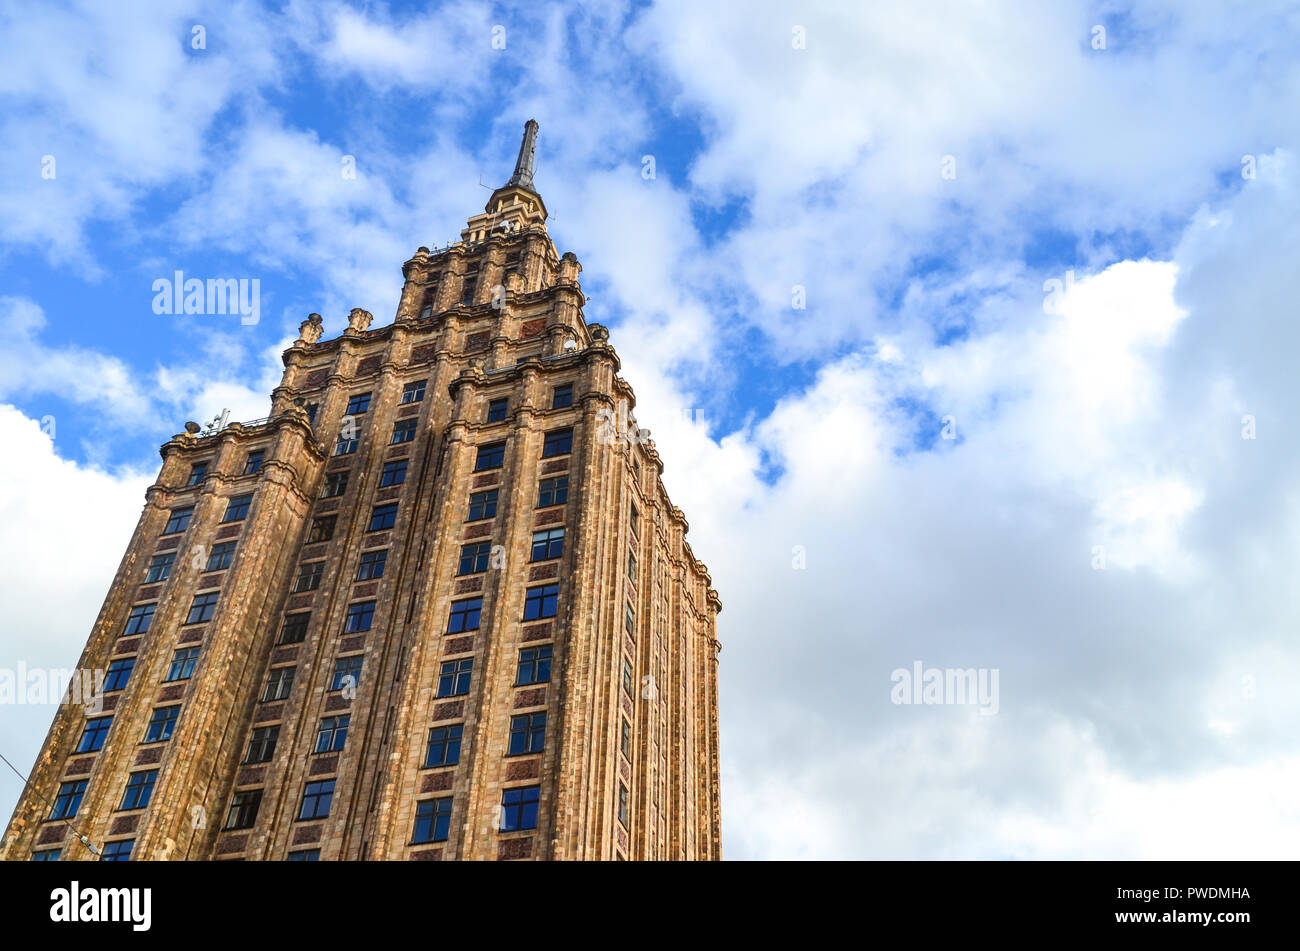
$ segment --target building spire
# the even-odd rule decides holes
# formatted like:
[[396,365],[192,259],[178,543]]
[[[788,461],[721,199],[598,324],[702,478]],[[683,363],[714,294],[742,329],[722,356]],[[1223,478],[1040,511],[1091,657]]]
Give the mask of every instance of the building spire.
[[525,125],[525,129],[513,175],[507,183],[507,186],[517,186],[530,190],[534,190],[533,182],[534,158],[538,128],[538,124],[535,120],[530,118]]

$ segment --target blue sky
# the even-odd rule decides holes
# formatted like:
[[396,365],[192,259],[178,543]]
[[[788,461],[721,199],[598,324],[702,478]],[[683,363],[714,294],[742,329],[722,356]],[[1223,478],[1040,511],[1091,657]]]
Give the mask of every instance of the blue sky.
[[[0,7],[0,328],[0,429],[10,450],[0,467],[8,625],[0,666],[74,664],[156,471],[158,445],[190,419],[262,417],[299,321],[318,311],[334,336],[353,306],[393,319],[404,260],[419,246],[445,243],[510,174],[524,120],[540,122],[536,177],[557,246],[582,260],[587,320],[606,324],[667,466],[664,478],[721,593],[725,853],[735,857],[1244,857],[1293,854],[1300,824],[1270,792],[1300,777],[1293,693],[1298,451],[1285,436],[1296,395],[1294,297],[1300,13],[1289,3],[1107,2],[849,5],[776,3],[354,4],[327,3]],[[1000,712],[892,705],[889,673],[914,662],[1000,669]],[[153,281],[174,274],[260,281],[260,319],[153,314]],[[21,706],[0,725],[5,755],[30,764],[51,711]],[[1212,808],[1221,817],[1191,844],[1178,823]],[[13,778],[0,778],[0,808],[17,798]]]

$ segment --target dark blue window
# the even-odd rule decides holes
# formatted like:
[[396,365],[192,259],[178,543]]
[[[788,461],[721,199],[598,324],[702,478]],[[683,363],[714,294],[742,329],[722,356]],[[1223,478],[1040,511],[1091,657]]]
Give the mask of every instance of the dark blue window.
[[278,643],[283,644],[299,643],[304,640],[307,632],[310,615],[309,611],[286,615],[283,624]]
[[206,476],[209,465],[205,462],[192,465],[190,473],[186,483],[187,487],[197,486],[203,482]]
[[150,628],[156,607],[156,603],[135,606],[131,609],[123,635],[141,634],[147,632]]
[[496,515],[498,496],[498,489],[471,494],[467,521],[474,521],[492,518]]
[[486,571],[489,565],[491,544],[487,542],[462,545],[457,574],[462,575]]
[[543,458],[567,454],[571,452],[572,444],[572,429],[567,429],[549,433],[545,436],[542,455]]
[[508,789],[503,792],[500,831],[505,832],[537,828],[538,807],[540,792],[540,786],[530,786]]
[[380,486],[384,487],[403,483],[406,477],[408,465],[408,459],[402,459],[385,463],[382,470]]
[[194,509],[191,506],[183,508],[171,510],[169,518],[165,526],[162,534],[171,534],[185,531],[192,517]]
[[256,473],[261,467],[263,463],[265,454],[264,450],[255,450],[248,454],[243,474],[247,475]]
[[176,555],[174,551],[154,555],[151,560],[144,581],[150,583],[166,580],[169,576]]
[[144,743],[167,741],[172,736],[180,711],[180,705],[171,706],[158,708],[154,710],[148,723]]
[[527,589],[524,620],[526,621],[555,616],[557,611],[558,591],[558,584],[548,584]]
[[452,602],[448,630],[448,634],[479,629],[482,598],[473,598]]
[[553,649],[551,645],[521,649],[519,655],[516,685],[522,685],[548,682],[550,678],[552,655]]
[[87,787],[88,780],[80,780],[76,781],[66,782],[61,784],[55,799],[53,809],[50,815],[49,819],[65,819],[75,817],[78,811]]
[[188,647],[175,650],[164,681],[167,682],[187,679],[192,676],[200,651],[200,647]]
[[76,753],[95,752],[102,748],[112,721],[112,716],[93,718],[87,720],[75,751]]
[[430,730],[424,768],[454,765],[458,763],[462,737],[463,725],[456,724],[451,726],[437,727]]
[[298,819],[302,820],[328,817],[335,787],[335,780],[324,780],[326,781],[310,782],[305,787]]
[[571,383],[559,386],[554,389],[552,407],[553,409],[566,408],[572,405],[573,399],[573,384]]
[[225,570],[231,565],[236,545],[232,540],[214,545],[209,556],[205,569],[207,571]]
[[345,621],[344,633],[350,633],[370,630],[372,624],[376,601],[355,603],[349,606]]
[[122,802],[118,809],[122,810],[141,809],[147,807],[151,799],[158,771],[156,769],[130,774],[125,790]]
[[318,753],[342,750],[345,744],[350,721],[350,715],[344,715],[328,717],[322,720],[319,728],[314,752]]
[[106,842],[100,860],[105,862],[114,861],[126,862],[130,859],[135,839]]
[[395,423],[390,444],[398,444],[413,441],[415,437],[417,421],[413,419],[406,419]]
[[376,506],[373,510],[367,531],[371,532],[393,528],[395,522],[398,505],[394,502],[386,505]]
[[448,661],[441,663],[437,698],[462,695],[469,693],[473,663],[472,657],[464,659]]
[[129,680],[135,661],[134,657],[112,661],[107,670],[104,685],[104,691],[109,692],[124,689]]
[[222,523],[237,521],[244,519],[247,515],[251,502],[252,494],[231,498],[228,502],[227,508],[221,520]]
[[211,592],[195,596],[184,624],[190,624],[201,623],[210,620],[214,613],[218,598],[218,592]]
[[379,579],[383,576],[386,564],[387,549],[381,549],[362,553],[356,581]]
[[567,502],[568,476],[561,476],[549,479],[542,480],[539,487],[539,493],[537,507],[547,507]]
[[505,443],[498,443],[478,448],[475,471],[488,470],[502,467],[504,461]]
[[291,851],[288,855],[288,861],[319,861],[320,849],[308,849],[306,850]]
[[330,691],[341,690],[345,687],[350,687],[354,688],[359,685],[364,658],[361,654],[337,659],[331,680]]
[[417,802],[415,825],[412,843],[421,843],[447,841],[448,837],[452,803],[452,797]]
[[558,558],[562,556],[565,532],[563,528],[535,532],[532,537],[530,561],[538,561]]
[[400,401],[403,404],[419,402],[423,400],[425,395],[427,380],[420,380],[405,384]]
[[367,392],[362,394],[355,395],[350,398],[345,410],[345,415],[355,415],[367,413],[371,399],[371,393]]
[[504,421],[507,415],[508,401],[506,398],[498,398],[490,401],[488,405],[487,423]]
[[44,861],[59,861],[61,854],[61,849],[48,849],[34,852],[31,854],[31,861],[43,862]]
[[544,749],[546,718],[546,712],[513,716],[511,720],[507,755],[517,755],[540,752]]

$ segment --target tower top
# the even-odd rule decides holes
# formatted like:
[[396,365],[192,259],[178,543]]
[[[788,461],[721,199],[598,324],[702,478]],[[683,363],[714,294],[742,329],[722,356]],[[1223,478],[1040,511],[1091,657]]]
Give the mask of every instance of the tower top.
[[530,190],[534,189],[533,181],[536,138],[539,126],[535,119],[530,118],[525,125],[514,173],[507,183],[507,187],[512,186],[518,186]]

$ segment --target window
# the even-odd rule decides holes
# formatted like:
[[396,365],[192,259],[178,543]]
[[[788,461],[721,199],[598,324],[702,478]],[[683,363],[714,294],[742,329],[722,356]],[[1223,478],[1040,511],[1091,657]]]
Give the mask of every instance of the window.
[[326,541],[332,538],[337,516],[330,515],[314,519],[307,539],[308,543]]
[[549,433],[545,436],[542,455],[543,458],[569,454],[572,448],[572,429],[567,429]]
[[523,685],[549,682],[550,676],[552,653],[553,649],[551,645],[521,649],[519,655],[516,685]]
[[629,603],[625,603],[625,629],[627,633],[635,639],[635,612],[633,606]]
[[386,563],[387,549],[380,549],[362,553],[356,578],[357,581],[380,579],[383,575]]
[[634,676],[632,663],[624,656],[622,671],[622,681],[624,690],[631,696],[634,691],[633,685],[634,683]]
[[154,555],[151,560],[144,579],[145,583],[161,582],[169,578],[171,568],[174,562],[176,553],[173,551]]
[[359,444],[359,438],[353,430],[349,436],[349,430],[338,435],[333,455],[338,456],[355,453]]
[[61,783],[49,819],[68,819],[76,816],[88,784],[88,780],[80,780]]
[[555,387],[553,394],[552,409],[557,409],[571,407],[573,400],[573,384],[569,383]]
[[398,421],[394,424],[393,433],[389,444],[396,444],[409,442],[414,440],[416,432],[417,421],[414,419],[406,419]]
[[461,549],[457,575],[463,575],[486,571],[489,565],[491,546],[488,542],[465,544]]
[[620,822],[625,828],[629,828],[629,796],[627,787],[621,782],[619,783],[618,804],[618,818]]
[[567,502],[568,476],[561,476],[553,478],[542,480],[539,487],[537,507],[547,507]]
[[291,667],[283,667],[270,670],[268,681],[262,697],[263,702],[279,701],[288,697],[294,680],[295,668]]
[[325,561],[317,561],[300,565],[300,570],[293,588],[293,593],[299,593],[318,589],[322,579]]
[[48,861],[59,861],[62,849],[45,849],[47,850],[36,851],[31,854],[31,861],[43,862]]
[[638,565],[637,560],[633,552],[629,550],[628,554],[627,569],[628,579],[635,585],[637,581],[637,569]]
[[203,623],[211,619],[214,613],[218,598],[218,592],[210,592],[202,594],[195,595],[184,623],[189,624]]
[[307,849],[305,850],[299,850],[288,853],[287,860],[292,861],[319,861],[320,849]]
[[448,661],[441,663],[437,697],[439,698],[469,694],[473,662],[472,658],[465,659]]
[[327,473],[324,483],[321,498],[329,498],[341,496],[346,492],[349,479],[349,471],[334,471]]
[[620,718],[620,748],[624,756],[630,760],[631,756],[630,725],[625,718]]
[[135,658],[127,658],[112,661],[107,670],[103,689],[106,693],[124,689],[128,681],[135,662]]
[[201,649],[197,646],[178,649],[174,653],[163,682],[168,682],[189,679],[192,675]]
[[326,818],[329,813],[335,786],[335,780],[311,782],[306,784],[298,817],[299,820]]
[[393,528],[395,522],[398,505],[394,503],[374,507],[367,531],[371,532]]
[[342,690],[346,687],[356,688],[360,681],[360,675],[364,659],[363,655],[354,655],[337,659],[331,680],[329,690],[334,691]]
[[156,602],[148,604],[134,606],[131,610],[122,636],[146,633],[150,628],[156,607]]
[[537,828],[538,805],[540,796],[540,785],[507,789],[503,793],[500,831],[506,832]]
[[344,715],[327,717],[322,720],[319,727],[314,752],[321,753],[342,750],[345,744],[350,721],[350,715]]
[[183,532],[187,529],[193,514],[193,506],[171,510],[169,517],[162,534],[171,534]]
[[311,612],[299,612],[285,615],[279,639],[278,645],[300,643],[305,639]]
[[548,584],[527,589],[524,620],[527,621],[542,618],[552,617],[556,615],[558,595],[558,584]]
[[214,545],[209,555],[205,570],[209,571],[226,570],[233,561],[233,555],[237,543],[231,540]]
[[388,462],[384,464],[381,475],[380,486],[385,487],[404,483],[407,473],[408,459],[401,459]]
[[452,602],[447,634],[479,629],[482,599],[478,597]]
[[371,401],[371,393],[365,393],[351,396],[345,408],[345,414],[349,416],[363,414],[367,412]]
[[156,708],[152,713],[147,725],[146,733],[143,742],[148,743],[167,741],[171,738],[180,712],[180,704],[164,707]]
[[511,717],[511,721],[507,756],[541,752],[544,746],[546,719],[546,712]]
[[414,403],[423,401],[425,394],[427,380],[421,380],[406,383],[402,392],[400,402],[403,404]]
[[507,415],[508,403],[508,399],[504,398],[498,398],[490,401],[488,405],[487,420],[488,423],[504,421]]
[[130,859],[135,839],[113,841],[105,843],[100,860],[107,862],[111,861],[124,862]]
[[221,521],[223,523],[238,521],[244,519],[248,512],[250,506],[252,495],[245,495],[230,499]]
[[[252,764],[268,762],[272,759],[276,746],[280,729],[279,725],[254,728],[252,732],[245,758],[243,763]],[[293,668],[285,668],[291,671]]]
[[476,521],[495,517],[498,498],[498,490],[493,490],[471,494],[467,521]]
[[461,305],[470,306],[474,303],[475,293],[475,285],[477,280],[478,274],[477,270],[469,271],[463,276],[462,283]]
[[310,423],[314,424],[318,409],[318,404],[314,403],[306,405],[306,411]]
[[185,482],[186,487],[191,487],[199,485],[205,480],[208,469],[208,462],[192,464],[186,484]]
[[265,451],[260,449],[252,451],[248,454],[243,472],[244,475],[254,474],[260,470],[265,456]]
[[478,450],[475,467],[475,471],[489,470],[502,467],[504,461],[505,443],[498,443],[481,447]]
[[143,809],[147,807],[151,798],[158,771],[154,769],[130,774],[119,810]]
[[104,743],[112,721],[112,716],[92,718],[87,720],[75,751],[77,753],[95,752],[101,749]]
[[343,633],[351,633],[371,630],[376,601],[368,601],[351,604],[348,608]]
[[262,797],[262,789],[235,792],[224,829],[245,829],[250,828],[254,825]]
[[563,543],[565,532],[563,528],[539,531],[533,534],[530,561],[539,561],[553,559],[561,557],[563,550]]
[[629,520],[631,529],[634,535],[639,535],[639,513],[635,505],[630,506],[630,516]]
[[424,768],[454,765],[458,763],[463,729],[462,723],[449,726],[437,727],[430,730]]
[[412,840],[413,844],[444,841],[448,839],[450,819],[453,799],[449,797],[419,801],[416,810],[415,826]]

